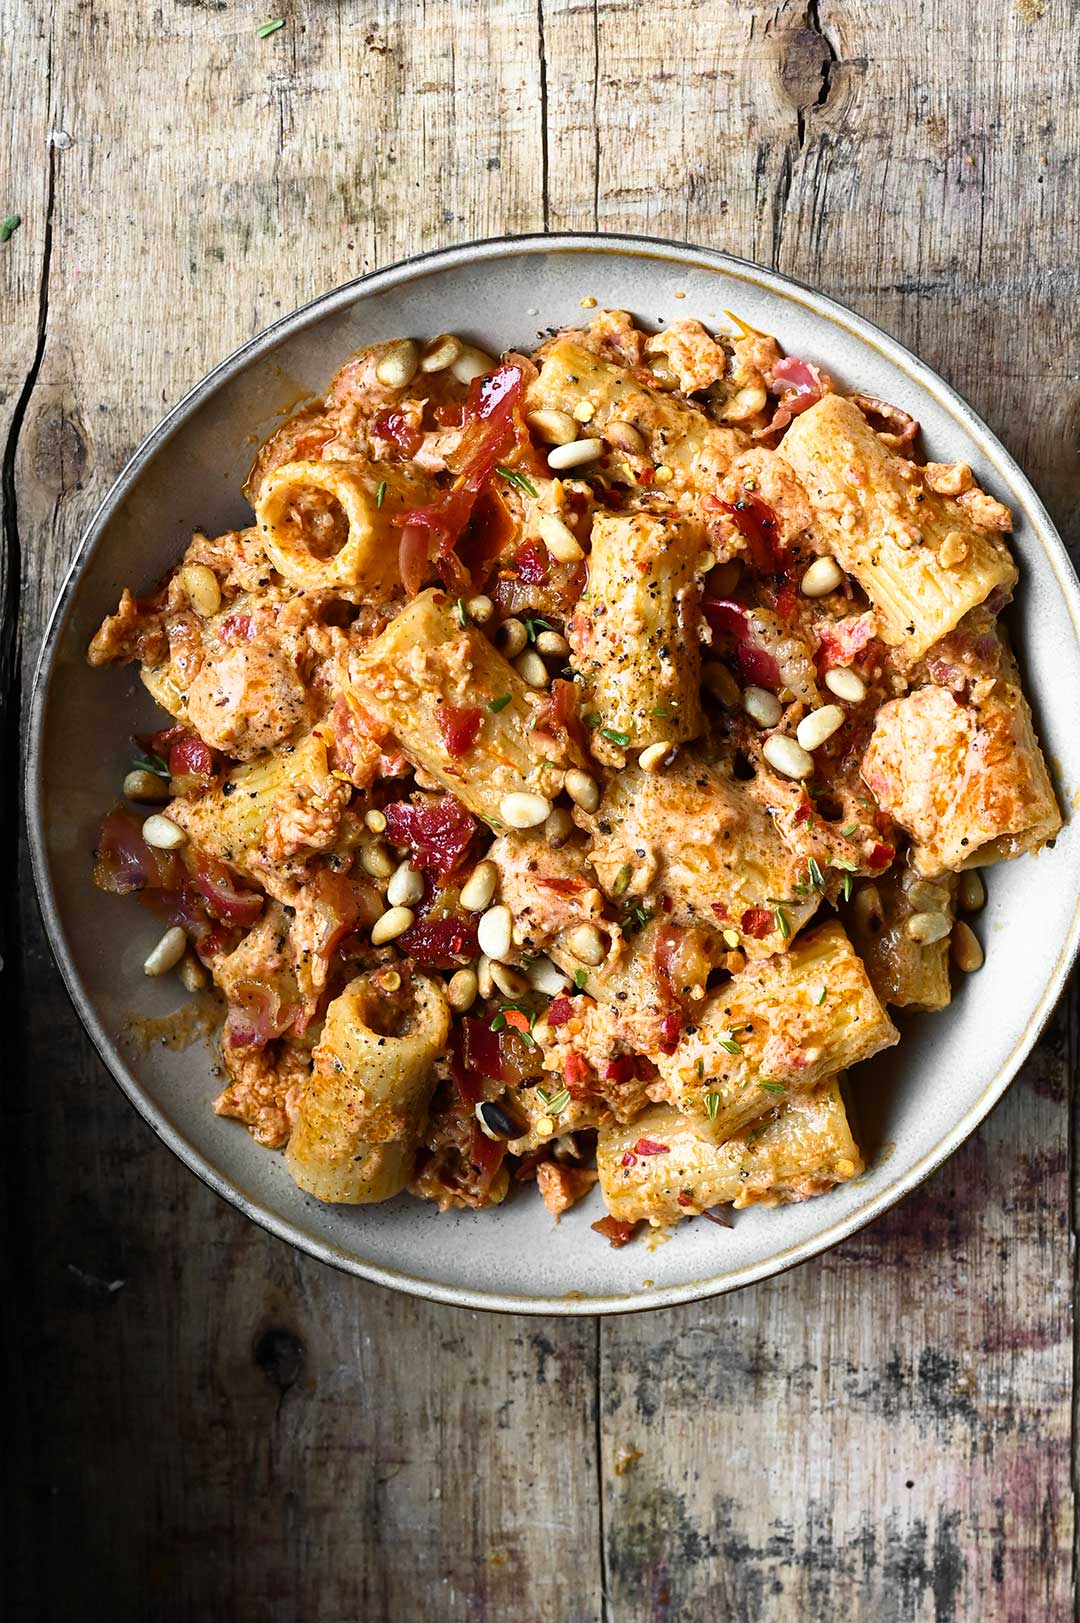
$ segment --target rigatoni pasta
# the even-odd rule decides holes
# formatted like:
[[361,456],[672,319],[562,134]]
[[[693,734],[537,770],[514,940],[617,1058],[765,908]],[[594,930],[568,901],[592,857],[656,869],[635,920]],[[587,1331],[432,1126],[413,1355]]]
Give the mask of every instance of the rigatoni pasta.
[[886,1009],[943,1009],[951,999],[950,965],[974,973],[983,951],[967,923],[986,893],[973,868],[1049,844],[1061,819],[1015,663],[996,621],[1018,573],[1005,540],[1010,517],[964,465],[918,461],[917,426],[898,406],[836,390],[825,370],[745,327],[736,340],[685,319],[649,336],[623,311],[599,311],[589,328],[555,335],[534,353],[454,369],[459,343],[394,343],[364,349],[261,448],[245,487],[257,522],[215,538],[197,534],[175,570],[143,599],[127,590],[90,645],[92,665],[134,662],[162,709],[97,836],[94,877],[105,890],[138,895],[164,929],[145,972],[212,980],[225,1005],[217,1111],[284,1156],[298,1187],[318,1200],[361,1205],[407,1192],[446,1208],[492,1209],[533,1183],[557,1218],[598,1183],[608,1214],[595,1227],[613,1242],[728,1207],[806,1199],[854,1179],[864,1168],[838,1081],[858,1096],[865,1066],[901,1040]]

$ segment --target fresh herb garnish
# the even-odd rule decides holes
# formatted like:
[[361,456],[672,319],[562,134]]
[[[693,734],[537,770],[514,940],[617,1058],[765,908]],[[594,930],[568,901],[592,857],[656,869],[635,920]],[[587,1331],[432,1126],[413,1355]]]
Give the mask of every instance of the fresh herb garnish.
[[652,708],[650,711],[650,716],[656,719],[669,719],[671,715],[671,710],[666,706],[661,705]]
[[776,907],[775,914],[776,926],[780,934],[782,939],[787,940],[791,934],[790,924],[783,907]]
[[859,829],[859,824],[850,824],[841,829],[842,836],[847,837],[851,837],[858,833]]
[[645,905],[639,903],[631,906],[624,915],[621,921],[623,931],[632,934],[636,933],[646,926],[654,916],[653,910]]
[[543,1090],[538,1088],[537,1096],[547,1114],[558,1116],[570,1102],[571,1096],[569,1090],[565,1088],[551,1095],[546,1094]]
[[600,729],[602,737],[614,744],[621,747],[626,747],[630,741],[630,734],[606,727]]
[[535,643],[539,631],[554,629],[544,618],[526,618],[524,622],[529,643]]
[[771,1081],[759,1080],[758,1087],[762,1090],[770,1094],[779,1096],[786,1094],[786,1088],[784,1084],[776,1081]]
[[507,1028],[507,1022],[505,1012],[500,1010],[492,1017],[489,1029],[493,1032],[499,1032]]
[[379,509],[382,506],[385,498],[387,487],[387,482],[384,478],[378,485],[376,495],[376,504]]
[[493,712],[497,713],[504,709],[510,702],[512,696],[508,693],[489,701],[488,708]]
[[714,1091],[708,1091],[705,1096],[705,1102],[707,1114],[710,1121],[715,1121],[717,1116],[720,1103],[720,1095]]
[[585,725],[591,729],[597,728],[600,718],[599,714],[593,711],[584,712],[582,719]]
[[17,214],[9,214],[0,223],[0,243],[6,243],[21,224],[21,217]]
[[456,601],[456,612],[459,624],[462,629],[465,629],[469,618],[463,599],[459,597]]
[[853,892],[853,887],[852,874],[849,872],[844,874],[841,890],[843,899],[845,902],[850,900]]
[[616,875],[612,885],[612,892],[615,897],[620,897],[627,891],[632,875],[632,868],[630,864],[624,864]]
[[134,756],[132,763],[133,768],[149,772],[164,778],[169,778],[171,774],[167,762],[157,753],[153,754]]
[[823,986],[815,1002],[815,1006],[821,1006],[825,1001],[827,993],[827,988]]
[[588,973],[585,968],[575,970],[573,978],[575,987],[579,990],[584,990],[588,979]]
[[285,23],[285,19],[280,17],[269,21],[259,27],[256,32],[258,38],[263,39],[269,36],[284,27]]
[[740,1055],[744,1052],[741,1046],[732,1036],[718,1039],[719,1046],[731,1055]]
[[813,888],[819,892],[824,890],[824,881],[821,869],[815,858],[812,855],[808,860],[807,865],[810,883]]
[[496,466],[496,472],[515,488],[532,497],[537,497],[538,493],[535,487],[525,474],[518,470],[504,466]]

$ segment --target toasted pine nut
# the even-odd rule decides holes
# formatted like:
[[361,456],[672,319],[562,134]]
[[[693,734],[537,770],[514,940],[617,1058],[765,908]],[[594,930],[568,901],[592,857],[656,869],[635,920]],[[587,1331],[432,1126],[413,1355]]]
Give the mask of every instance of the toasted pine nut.
[[144,962],[144,974],[153,977],[161,976],[177,966],[187,950],[188,939],[184,930],[177,925],[166,931]]
[[508,660],[514,660],[527,646],[528,638],[526,628],[521,620],[511,616],[501,624],[495,638],[497,646]]
[[465,607],[469,618],[480,627],[487,624],[494,615],[494,605],[490,597],[480,594],[467,600]]
[[571,530],[557,515],[550,513],[541,513],[537,520],[537,526],[546,549],[557,562],[575,562],[584,557],[584,551]]
[[492,979],[497,989],[505,996],[511,998],[521,998],[529,989],[529,982],[524,974],[497,961],[492,961]]
[[408,339],[399,339],[389,345],[376,366],[376,376],[379,382],[390,388],[405,388],[416,376],[419,360],[419,348],[415,341]]
[[480,912],[488,907],[494,896],[498,880],[498,870],[494,862],[485,860],[478,863],[461,888],[459,899],[463,907],[472,912]]
[[208,618],[217,612],[221,605],[221,589],[215,573],[206,564],[194,563],[184,566],[180,571],[180,580],[192,608],[200,618]]
[[695,574],[703,576],[709,574],[716,566],[716,559],[715,555],[711,550],[707,550],[700,555],[695,565]]
[[472,968],[462,968],[455,972],[446,988],[446,995],[452,1009],[459,1013],[468,1010],[476,1000],[478,993],[478,976]]
[[373,947],[386,944],[400,936],[411,927],[415,920],[415,914],[411,908],[404,906],[393,906],[381,915],[372,927],[370,937]]
[[667,762],[672,754],[673,746],[669,741],[658,741],[642,750],[638,757],[638,764],[642,770],[651,773],[658,772]]
[[608,420],[602,431],[604,439],[615,448],[628,455],[643,455],[646,449],[646,441],[640,431],[630,422],[619,419]]
[[595,407],[589,400],[578,400],[572,410],[572,415],[576,422],[584,424],[589,422],[595,414]]
[[545,1115],[536,1119],[533,1125],[535,1131],[539,1137],[547,1138],[554,1134],[555,1124],[553,1120],[550,1116]]
[[570,983],[569,979],[549,957],[542,956],[529,965],[527,972],[529,982],[532,987],[545,995],[554,997],[569,987]]
[[742,696],[743,711],[759,726],[765,728],[775,727],[781,720],[783,713],[783,706],[777,697],[770,691],[751,684],[744,692]]
[[702,681],[708,692],[730,709],[741,703],[741,692],[733,675],[722,663],[715,661],[707,661],[702,668]]
[[853,669],[839,666],[830,669],[825,673],[824,680],[826,687],[836,696],[849,703],[859,703],[865,698],[867,689],[864,681]]
[[814,769],[812,756],[794,739],[786,735],[777,733],[769,736],[763,745],[762,752],[767,762],[782,775],[795,779],[803,779],[812,775]]
[[968,913],[978,912],[986,903],[986,888],[981,876],[976,870],[968,870],[959,877],[957,901],[961,910]]
[[863,884],[856,890],[853,902],[853,917],[856,924],[876,934],[882,927],[884,918],[880,892],[875,884]]
[[461,353],[451,364],[451,372],[460,383],[469,384],[477,378],[495,371],[496,362],[489,356],[475,348],[463,346]]
[[364,820],[367,828],[372,832],[380,834],[385,831],[387,824],[385,814],[377,808],[371,808],[365,814]]
[[550,846],[557,847],[565,843],[574,830],[572,817],[566,808],[555,806],[543,826],[544,836]]
[[948,889],[917,878],[915,882],[905,887],[908,900],[913,910],[917,912],[946,912],[949,905],[949,894]]
[[377,879],[389,879],[395,870],[396,862],[383,841],[373,841],[362,846],[360,853],[360,862],[366,873]]
[[597,927],[591,924],[583,924],[572,930],[566,939],[566,947],[578,961],[590,967],[597,967],[603,963],[607,952],[605,941]]
[[142,769],[134,769],[125,776],[123,783],[123,793],[125,797],[136,802],[153,803],[164,802],[171,798],[171,787],[169,782],[154,772]]
[[655,467],[654,478],[655,483],[662,486],[670,483],[674,476],[672,468],[665,464],[660,464]]
[[386,898],[392,907],[410,908],[420,901],[424,893],[424,881],[422,875],[407,861],[401,863],[392,874],[387,885]]
[[444,333],[432,339],[424,346],[420,359],[420,371],[428,375],[445,370],[453,364],[461,354],[464,346],[456,335]]
[[574,768],[565,773],[564,788],[575,804],[588,813],[594,813],[598,808],[601,796],[599,787],[595,779],[588,773],[580,769]]
[[501,904],[490,908],[482,914],[478,926],[478,939],[480,947],[485,956],[494,962],[502,960],[509,954],[512,944],[512,917],[509,907]]
[[529,427],[543,443],[551,445],[561,445],[575,441],[577,434],[577,425],[571,414],[555,409],[539,409],[528,414],[526,420]]
[[142,826],[142,836],[146,844],[155,848],[168,850],[177,849],[187,842],[188,837],[186,831],[169,818],[161,814],[156,813],[148,817]]
[[972,930],[965,921],[961,920],[954,924],[951,945],[953,959],[959,969],[966,973],[972,973],[981,968],[985,960],[983,948]]
[[938,912],[918,912],[911,915],[906,922],[905,931],[911,941],[918,945],[930,945],[943,939],[950,933],[951,923],[945,914]]
[[478,994],[485,999],[492,996],[494,989],[491,971],[491,960],[486,954],[482,954],[477,964]]
[[536,688],[547,687],[549,680],[549,673],[540,654],[534,649],[525,649],[514,662],[515,670],[529,686]]
[[603,442],[598,438],[588,437],[566,444],[553,447],[548,453],[547,459],[549,468],[553,471],[561,471],[591,463],[599,458],[603,450]]
[[193,953],[187,952],[179,964],[179,978],[185,990],[193,994],[205,989],[209,982],[209,976],[207,970]]
[[523,830],[537,826],[545,821],[552,809],[550,801],[544,796],[534,793],[524,791],[509,793],[502,798],[500,805],[500,813],[503,820],[512,828]]
[[536,649],[541,655],[549,657],[566,657],[570,651],[570,646],[566,638],[559,633],[551,630],[540,631],[535,640]]
[[813,598],[825,596],[836,590],[844,583],[844,573],[832,557],[820,557],[809,566],[802,577],[799,587],[804,596]]
[[796,737],[798,742],[805,750],[812,751],[825,742],[844,724],[845,712],[838,705],[826,705],[812,711],[800,721],[796,729]]

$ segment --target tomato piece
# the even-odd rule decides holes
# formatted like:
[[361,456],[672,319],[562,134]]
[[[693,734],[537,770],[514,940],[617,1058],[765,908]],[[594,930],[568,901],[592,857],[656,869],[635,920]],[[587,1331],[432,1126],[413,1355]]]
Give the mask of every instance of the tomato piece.
[[554,1027],[563,1026],[570,1018],[573,1011],[573,1006],[570,999],[563,995],[552,1000],[547,1013],[547,1022]]
[[740,922],[740,928],[744,934],[754,939],[763,939],[772,934],[776,927],[776,923],[773,913],[765,909],[757,908],[753,908],[743,911]]
[[446,880],[463,861],[478,827],[476,819],[450,794],[438,800],[414,802],[399,801],[386,806],[387,832],[392,844],[410,848],[418,865],[441,882]]
[[479,955],[479,946],[477,937],[478,921],[475,916],[466,914],[451,914],[440,916],[425,916],[420,918],[395,941],[399,950],[425,967],[443,969],[460,967]]
[[592,1230],[605,1237],[614,1248],[621,1248],[632,1240],[638,1226],[636,1223],[630,1223],[609,1215],[591,1225]]
[[513,567],[520,579],[531,585],[541,584],[547,578],[549,571],[549,555],[545,547],[538,541],[528,541],[520,548],[513,559]]
[[448,705],[439,705],[436,709],[436,720],[448,754],[454,759],[460,759],[472,749],[478,736],[483,718],[483,711],[476,707],[456,707]]
[[645,1137],[640,1137],[634,1145],[634,1153],[639,1156],[646,1157],[670,1153],[670,1146]]
[[413,457],[423,441],[423,433],[415,420],[406,413],[391,409],[379,415],[372,424],[372,432],[379,437],[389,440],[396,444],[404,456],[409,458]]

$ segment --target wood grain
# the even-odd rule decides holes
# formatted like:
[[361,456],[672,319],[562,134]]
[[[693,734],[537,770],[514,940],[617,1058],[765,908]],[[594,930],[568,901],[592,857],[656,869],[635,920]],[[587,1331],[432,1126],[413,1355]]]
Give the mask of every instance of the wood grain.
[[[1075,993],[991,1121],[917,1197],[827,1258],[729,1299],[600,1325],[502,1319],[416,1303],[335,1275],[242,1222],[160,1148],[108,1081],[68,1008],[39,929],[24,857],[4,958],[22,1015],[9,1060],[6,1286],[20,1314],[4,1323],[18,1493],[8,1526],[16,1617],[155,1616],[556,1623],[793,1619],[829,1606],[869,1623],[1049,1620],[1071,1616],[1073,1298],[1068,1087],[1077,1054]],[[1080,394],[1073,314],[1080,277],[1080,14],[1066,1],[970,9],[953,0],[907,5],[594,0],[288,2],[285,28],[260,42],[250,4],[58,0],[48,15],[0,0],[4,104],[18,111],[0,130],[0,209],[25,221],[0,254],[0,432],[4,433],[4,692],[18,712],[52,596],[93,504],[164,407],[232,346],[324,287],[415,250],[508,230],[637,229],[704,242],[780,267],[878,319],[964,391],[1029,469],[1074,546]],[[3,811],[15,839],[16,774],[6,773]]]

